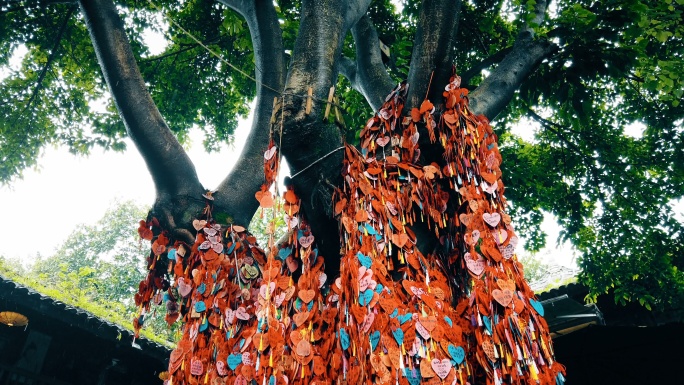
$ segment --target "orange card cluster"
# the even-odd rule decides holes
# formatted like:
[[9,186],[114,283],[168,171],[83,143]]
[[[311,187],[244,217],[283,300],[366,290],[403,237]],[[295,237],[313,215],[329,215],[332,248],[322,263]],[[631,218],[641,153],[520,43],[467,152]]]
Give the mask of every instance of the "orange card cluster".
[[[284,194],[280,210],[288,227],[288,240],[277,245],[270,242],[265,252],[243,227],[216,225],[211,216],[211,195],[203,218],[195,220],[196,240],[194,246],[171,241],[155,220],[141,222],[140,236],[154,240],[148,262],[151,274],[141,284],[135,301],[145,310],[151,302],[166,302],[168,323],[182,320],[182,338],[172,353],[165,380],[168,384],[261,385],[292,384],[461,384],[564,384],[564,369],[555,359],[542,307],[527,284],[514,251],[518,240],[507,213],[496,136],[486,119],[468,110],[467,90],[460,88],[460,79],[455,75],[444,89],[445,109],[438,114],[429,100],[405,115],[403,108],[407,85],[399,85],[361,132],[361,149],[346,146],[343,171],[344,183],[334,195],[334,214],[338,220],[341,244],[340,276],[329,280],[316,247],[314,232],[299,213],[300,201],[291,187]],[[273,141],[264,155],[266,182],[256,197],[264,208],[276,205],[269,189],[274,181],[280,155]],[[420,164],[420,143],[428,142],[442,153],[431,164]],[[134,322],[139,329],[145,317],[141,315]]]

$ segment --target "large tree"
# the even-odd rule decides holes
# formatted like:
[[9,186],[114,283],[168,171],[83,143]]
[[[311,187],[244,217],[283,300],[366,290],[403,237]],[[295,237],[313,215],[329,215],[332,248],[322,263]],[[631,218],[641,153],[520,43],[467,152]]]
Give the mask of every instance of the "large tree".
[[[404,111],[420,106],[425,96],[443,111],[442,91],[455,71],[461,75],[473,111],[495,121],[504,160],[506,190],[518,222],[533,249],[542,247],[541,211],[554,213],[563,227],[562,236],[582,252],[583,279],[596,294],[615,288],[616,299],[663,307],[681,305],[684,232],[673,211],[673,203],[682,197],[684,180],[682,77],[684,71],[682,1],[615,0],[611,1],[406,1],[400,15],[389,1],[252,1],[246,0],[198,1],[40,1],[11,1],[0,7],[0,64],[7,65],[20,46],[28,48],[20,68],[5,72],[0,91],[1,179],[7,184],[35,163],[45,144],[63,144],[79,154],[96,145],[121,151],[128,136],[144,158],[158,192],[151,213],[175,239],[193,244],[192,220],[206,207],[202,195],[213,189],[215,217],[222,222],[247,224],[259,205],[253,196],[262,184],[263,153],[273,132],[294,176],[292,180],[315,234],[331,278],[338,271],[339,237],[330,199],[339,182],[343,140],[352,140],[373,111],[378,109],[398,81],[405,80],[410,86]],[[252,128],[238,163],[219,186],[202,186],[182,144],[193,125],[205,130],[207,150],[230,138],[237,121],[253,98],[255,102]],[[170,43],[161,54],[151,55],[141,36],[148,28],[162,31]],[[525,141],[508,131],[521,117],[537,123],[533,142]],[[330,86],[337,86],[339,118],[324,118]],[[422,161],[427,165],[441,156],[425,134],[421,135]],[[108,108],[92,108],[103,101]]]
[[[532,249],[540,246],[541,210],[554,213],[564,227],[564,235],[582,252],[583,278],[595,293],[615,288],[616,299],[664,308],[681,305],[684,232],[670,205],[683,194],[682,141],[682,1],[518,2],[407,1],[399,15],[388,1],[353,0],[249,1],[130,1],[117,5],[111,0],[49,1],[3,4],[0,34],[0,61],[6,65],[19,45],[29,48],[21,67],[5,76],[1,92],[3,181],[9,181],[34,161],[46,143],[65,143],[78,153],[96,145],[120,149],[127,135],[144,158],[158,193],[147,220],[141,223],[140,234],[153,241],[148,263],[151,274],[139,285],[140,325],[153,293],[166,292],[169,316],[184,316],[183,336],[168,365],[175,382],[236,382],[262,377],[264,383],[331,381],[394,383],[465,382],[563,384],[562,368],[555,363],[541,306],[527,286],[513,253],[515,232],[504,210],[503,186]],[[300,204],[306,222],[266,258],[237,224],[247,224],[261,202],[253,194],[273,182],[272,170],[262,173],[276,150],[286,158],[292,172],[284,198],[292,215]],[[229,139],[237,119],[255,97],[254,122],[238,164],[212,192],[202,185],[181,143],[195,124],[206,131],[206,148]],[[164,53],[150,56],[140,37],[149,27],[163,31],[170,42]],[[524,116],[539,123],[532,143],[510,134],[507,127]],[[343,145],[358,133],[360,151]],[[502,180],[497,135],[508,176]],[[106,99],[107,111],[92,107]],[[341,276],[325,287],[325,279]],[[496,119],[497,133],[488,125]]]

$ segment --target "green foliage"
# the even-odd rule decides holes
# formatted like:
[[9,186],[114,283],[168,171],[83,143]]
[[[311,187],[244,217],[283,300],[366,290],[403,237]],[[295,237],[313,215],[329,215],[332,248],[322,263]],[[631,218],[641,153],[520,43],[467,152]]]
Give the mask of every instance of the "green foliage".
[[277,2],[278,3],[276,9],[278,13],[279,19],[283,21],[281,27],[283,34],[283,45],[286,52],[291,52],[293,49],[299,27],[299,10],[301,6],[301,1],[297,0],[282,0]]
[[523,257],[519,255],[519,261],[523,264],[524,268],[524,278],[529,282],[541,281],[540,280],[544,279],[547,273],[547,264],[545,264],[543,260],[530,254]]
[[[345,140],[349,143],[357,143],[359,139],[359,134],[368,121],[369,117],[373,116],[374,112],[366,102],[363,96],[352,88],[348,80],[340,75],[337,87],[336,94],[339,94],[345,106],[344,110],[340,111],[345,123]],[[334,111],[330,111],[329,122],[335,122],[336,118]]]
[[[103,97],[104,89],[87,31],[83,23],[78,21],[78,10],[71,5],[46,7],[38,3],[34,5],[19,3],[13,6],[3,6],[0,16],[0,64],[6,65],[21,46],[28,50],[16,69],[4,68],[0,90],[0,182],[4,183],[21,174],[24,169],[33,166],[42,148],[49,143],[65,143],[73,153],[85,153],[94,145],[118,149],[122,149],[120,132],[105,133],[93,124],[95,120],[113,122],[113,113],[96,113],[89,108],[94,101]],[[57,37],[61,37],[59,42],[55,41]]]
[[[276,211],[274,216],[274,209],[267,209],[259,208],[257,212],[254,215],[249,226],[249,230],[257,239],[258,244],[265,250],[267,250],[270,233],[273,232],[273,236],[274,242],[276,242],[287,233],[287,227],[281,211]],[[276,198],[275,203],[275,207],[278,207],[282,205],[282,198]]]
[[[542,64],[520,90],[496,126],[501,136],[507,197],[512,201],[516,220],[524,219],[520,227],[532,236],[532,250],[544,244],[535,241],[541,234],[540,221],[531,214],[547,210],[557,216],[563,228],[560,239],[570,241],[582,254],[580,280],[594,293],[613,293],[618,303],[637,302],[648,308],[663,309],[683,306],[684,294],[681,289],[684,240],[683,222],[675,218],[672,203],[684,195],[684,131],[680,81],[684,78],[683,5],[673,1],[558,2],[556,14],[539,30],[559,45],[558,53]],[[523,118],[537,120],[534,139],[531,144],[506,132]]]
[[[141,72],[150,85],[150,90],[153,98],[172,130],[184,139],[191,127],[196,126],[205,132],[204,146],[209,151],[218,150],[221,143],[230,143],[239,117],[245,117],[248,112],[247,103],[255,94],[255,83],[223,63],[180,30],[175,24],[171,24],[164,35],[169,42],[164,51],[157,55],[143,58],[139,61]],[[171,10],[164,16],[172,19],[201,41],[211,50],[219,53],[233,65],[254,77],[254,60],[249,32],[245,21],[234,12],[217,3],[198,0],[185,2],[181,5],[175,2],[166,7]]]
[[18,258],[7,257],[0,254],[0,269],[5,272],[9,272],[16,276],[22,276],[26,275],[26,270],[27,270]]

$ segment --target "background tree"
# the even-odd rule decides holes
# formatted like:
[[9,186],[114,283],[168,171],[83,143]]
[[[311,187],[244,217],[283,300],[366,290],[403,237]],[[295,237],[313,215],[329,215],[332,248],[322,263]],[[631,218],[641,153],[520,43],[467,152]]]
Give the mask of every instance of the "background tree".
[[[214,193],[217,216],[223,222],[248,223],[258,205],[252,194],[261,186],[261,161],[271,129],[282,135],[281,149],[294,173],[302,171],[293,181],[314,229],[323,255],[328,256],[329,277],[335,276],[338,239],[336,223],[331,219],[330,196],[339,179],[342,139],[350,139],[399,79],[411,84],[406,112],[427,97],[440,108],[442,88],[456,66],[469,90],[472,109],[496,121],[505,161],[507,193],[521,229],[531,238],[531,249],[542,247],[541,210],[555,213],[564,229],[562,236],[581,251],[582,280],[596,293],[619,287],[614,293],[623,301],[641,300],[658,307],[679,306],[683,296],[672,287],[681,287],[684,237],[681,220],[675,218],[672,205],[684,192],[682,109],[683,1],[601,1],[529,1],[406,1],[400,15],[388,1],[281,1],[239,0],[170,2],[166,1],[45,1],[13,1],[0,6],[0,64],[6,65],[20,45],[28,49],[20,68],[7,74],[0,89],[0,175],[6,184],[35,162],[46,143],[66,144],[75,153],[85,153],[95,145],[122,151],[124,137],[129,136],[145,159],[158,193],[151,212],[176,239],[191,243],[190,221],[202,210],[205,191],[181,145],[191,127],[198,126],[206,132],[205,146],[211,151],[219,141],[229,141],[239,115],[247,112],[247,102],[256,97],[253,126],[240,160]],[[162,31],[170,42],[163,53],[152,56],[141,37],[148,27]],[[323,119],[328,92],[335,84],[344,110],[336,123]],[[534,141],[527,142],[509,132],[511,125],[523,118],[537,122]],[[439,154],[422,142],[424,162]],[[389,59],[380,52],[378,37],[390,48]],[[312,90],[312,110],[306,114],[306,96]],[[638,127],[638,135],[629,135],[628,127]],[[106,109],[92,108],[102,102]]]
[[[133,299],[139,283],[146,273],[144,261],[141,257],[149,247],[149,242],[140,242],[136,224],[140,218],[145,216],[148,209],[129,201],[114,203],[97,223],[79,225],[59,247],[53,254],[45,258],[38,258],[26,272],[29,286],[37,285],[36,290],[43,292],[46,290],[62,292],[60,299],[66,302],[93,312],[97,315],[128,328],[131,319],[138,311]],[[157,307],[147,319],[147,325],[150,332],[172,342],[177,328],[169,328],[164,319],[165,311],[164,307]]]
[[[69,235],[52,255],[45,257],[38,255],[34,261],[24,261],[24,265],[17,259],[0,257],[0,274],[47,295],[71,305],[84,309],[105,320],[130,328],[130,321],[139,311],[133,300],[133,295],[137,290],[139,282],[147,274],[142,256],[149,247],[149,242],[141,241],[137,231],[137,222],[149,209],[128,201],[126,202],[114,202],[100,220],[93,224],[81,224]],[[146,319],[147,331],[144,336],[163,343],[174,340],[178,327],[169,328],[164,318],[166,310],[163,306],[157,306]]]
[[94,291],[89,295],[94,299],[130,303],[145,267],[140,257],[144,250],[136,230],[136,222],[146,215],[147,208],[137,206],[130,202],[114,203],[97,223],[78,226],[50,257],[37,259],[31,269],[33,274],[40,275],[46,284],[56,284],[58,280],[63,280],[62,274],[73,272],[83,277],[73,284],[78,285],[83,284]]

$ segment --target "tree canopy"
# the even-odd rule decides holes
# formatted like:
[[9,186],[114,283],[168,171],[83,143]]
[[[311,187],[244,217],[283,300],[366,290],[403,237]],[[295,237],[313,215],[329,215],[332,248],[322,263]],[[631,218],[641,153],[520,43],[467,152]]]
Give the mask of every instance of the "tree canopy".
[[[684,106],[681,102],[684,85],[684,0],[534,1],[403,1],[400,13],[389,0],[333,2],[297,1],[133,1],[77,1],[7,1],[0,6],[0,64],[3,68],[0,90],[0,181],[11,184],[27,168],[35,165],[44,146],[56,144],[83,155],[96,145],[121,152],[130,136],[147,162],[159,194],[152,213],[178,230],[174,235],[182,240],[193,217],[203,206],[191,198],[217,187],[216,204],[225,222],[247,223],[258,205],[253,196],[263,181],[260,170],[272,119],[283,121],[281,150],[295,172],[306,171],[295,183],[307,204],[312,223],[330,227],[330,189],[321,182],[339,183],[340,152],[308,167],[342,144],[343,138],[353,143],[367,120],[398,81],[409,81],[408,111],[427,95],[438,106],[442,91],[429,84],[445,84],[455,69],[470,92],[471,109],[489,118],[501,140],[505,185],[516,222],[532,250],[543,247],[542,212],[554,213],[563,228],[561,239],[570,241],[581,253],[582,280],[595,294],[613,290],[617,301],[638,301],[650,307],[682,306],[684,231],[672,207],[684,194]],[[230,140],[239,117],[247,114],[249,102],[256,98],[254,125],[239,164],[221,185],[202,187],[180,145],[194,126],[204,131],[207,151]],[[168,43],[163,52],[152,55],[144,37],[149,29],[163,34]],[[328,92],[334,84],[338,113],[323,118]],[[320,237],[325,250],[338,250],[336,230]],[[519,123],[535,134],[527,141],[510,130]],[[312,88],[313,112],[304,113],[308,88]],[[13,57],[22,60],[17,68],[8,66]],[[274,97],[281,98],[274,112]]]

